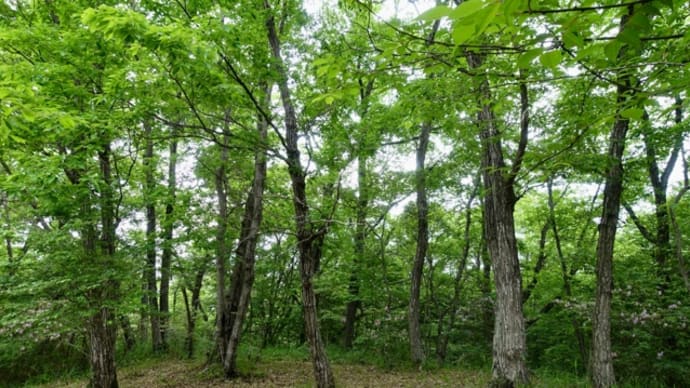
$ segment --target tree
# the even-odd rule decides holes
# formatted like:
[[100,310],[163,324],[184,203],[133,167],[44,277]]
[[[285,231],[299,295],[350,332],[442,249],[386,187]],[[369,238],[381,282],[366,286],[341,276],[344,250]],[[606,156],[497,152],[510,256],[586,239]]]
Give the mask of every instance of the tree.
[[288,84],[288,76],[286,67],[281,55],[281,48],[274,11],[266,0],[263,5],[268,13],[266,24],[268,38],[276,68],[278,78],[276,82],[278,86],[284,111],[285,138],[284,145],[287,156],[288,171],[291,179],[294,210],[295,210],[296,233],[300,257],[300,269],[302,281],[302,300],[304,312],[305,330],[309,344],[316,382],[318,387],[331,387],[335,385],[332,371],[326,353],[317,318],[317,305],[313,282],[313,278],[318,271],[321,258],[323,241],[328,230],[328,223],[317,226],[310,217],[310,210],[307,199],[305,170],[302,165],[298,143],[299,131],[295,108],[292,101],[292,94]]

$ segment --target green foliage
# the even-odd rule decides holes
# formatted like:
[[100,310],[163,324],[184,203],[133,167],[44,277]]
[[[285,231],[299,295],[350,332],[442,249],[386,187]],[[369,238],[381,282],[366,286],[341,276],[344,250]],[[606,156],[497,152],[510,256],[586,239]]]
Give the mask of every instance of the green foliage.
[[[631,120],[625,158],[625,200],[635,208],[642,223],[653,231],[657,221],[649,175],[651,158],[665,164],[688,131],[687,3],[670,0],[644,2],[633,6],[634,14],[621,25],[622,8],[611,2],[581,2],[578,7],[602,7],[598,10],[560,9],[569,5],[558,1],[468,0],[456,5],[436,5],[410,21],[371,15],[388,5],[342,1],[318,14],[298,1],[272,2],[299,122],[299,145],[306,171],[309,204],[317,224],[328,225],[319,272],[315,279],[322,334],[335,363],[368,363],[388,369],[407,368],[409,269],[415,253],[414,154],[421,125],[433,126],[426,171],[429,199],[430,248],[422,288],[422,325],[428,369],[437,368],[435,353],[445,351],[441,365],[487,369],[491,362],[493,287],[483,232],[479,173],[482,145],[477,132],[477,87],[487,82],[496,124],[511,171],[521,139],[520,85],[527,87],[530,124],[527,147],[515,185],[519,199],[516,210],[523,288],[535,284],[524,308],[528,324],[529,366],[537,371],[537,386],[581,386],[586,368],[578,352],[577,328],[581,329],[588,349],[595,279],[596,217],[600,216],[601,194],[594,195],[611,161],[604,157],[610,128],[616,116]],[[179,142],[179,188],[171,218],[175,228],[168,357],[183,357],[188,320],[180,288],[192,289],[198,273],[204,275],[195,332],[195,358],[204,358],[214,345],[217,176],[225,134],[230,144],[226,172],[229,227],[224,238],[235,250],[256,151],[266,149],[270,157],[251,306],[243,334],[241,369],[252,370],[255,360],[308,360],[302,317],[300,272],[290,179],[285,162],[283,112],[277,89],[263,90],[277,79],[264,24],[269,13],[255,2],[138,2],[0,2],[0,228],[0,374],[8,384],[49,381],[59,374],[85,374],[87,347],[84,322],[101,307],[113,308],[135,334],[137,344],[131,350],[118,341],[118,365],[135,365],[157,357],[150,350],[142,286],[148,243],[144,207],[152,202],[157,213],[157,250],[169,196],[165,181],[170,140]],[[613,319],[614,361],[621,385],[682,385],[690,381],[688,360],[690,301],[674,250],[663,267],[654,261],[655,243],[642,238],[624,215],[616,247]],[[102,211],[107,193],[113,193],[117,220],[116,255],[89,255],[83,245],[88,227],[103,231]],[[669,243],[686,251],[690,210],[686,197],[672,198],[684,189],[680,159],[666,196],[679,221],[680,241],[674,234]],[[341,349],[346,304],[359,300],[353,349]],[[622,74],[633,77],[635,93],[617,102],[616,91]],[[151,166],[144,165],[144,124],[151,127],[154,150]],[[109,146],[112,180],[106,181],[99,156]],[[265,119],[269,126],[269,141],[260,141],[255,126]],[[545,185],[553,181],[555,200],[552,221]],[[94,296],[109,281],[120,285],[110,295]],[[481,58],[481,67],[468,67],[468,54]],[[146,188],[146,169],[152,170],[155,188]],[[356,236],[360,217],[365,235]],[[545,257],[543,268],[536,267],[540,253]],[[225,256],[226,269],[234,265],[233,259]],[[468,205],[477,184],[478,197]]]

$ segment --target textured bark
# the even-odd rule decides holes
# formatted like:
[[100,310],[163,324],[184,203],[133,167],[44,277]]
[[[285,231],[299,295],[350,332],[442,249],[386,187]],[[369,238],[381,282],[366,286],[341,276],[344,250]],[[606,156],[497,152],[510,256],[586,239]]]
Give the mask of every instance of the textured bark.
[[148,313],[150,320],[152,346],[155,353],[162,349],[162,344],[159,315],[157,282],[156,277],[156,218],[155,201],[153,194],[156,184],[154,175],[155,167],[153,159],[154,155],[154,147],[152,137],[152,129],[149,123],[144,123],[145,151],[143,160],[145,171],[145,184],[144,195],[146,219],[146,264],[144,272],[146,284],[146,293],[145,298],[148,304]]
[[160,313],[160,330],[161,344],[163,348],[167,348],[167,335],[169,316],[169,290],[171,275],[171,263],[173,254],[174,210],[177,183],[176,179],[177,145],[176,131],[172,129],[169,153],[168,182],[165,215],[163,223],[163,239],[161,259],[160,301],[159,305]]
[[[87,291],[87,298],[93,303],[101,306],[89,318],[87,324],[87,330],[89,342],[89,358],[92,374],[89,386],[96,388],[118,388],[115,360],[115,348],[117,320],[111,308],[107,307],[116,297],[119,285],[116,280],[105,277],[97,287]],[[99,154],[100,173],[103,185],[100,191],[100,218],[101,224],[100,239],[94,223],[87,222],[83,229],[82,239],[87,260],[95,260],[92,264],[101,268],[105,271],[112,267],[115,251],[115,208],[112,189],[112,178],[110,160],[110,144],[105,144]],[[92,211],[90,205],[86,202],[81,206],[83,215],[88,219],[88,215]]]
[[[528,372],[526,366],[526,340],[524,316],[522,309],[522,283],[515,236],[514,207],[517,199],[514,192],[514,180],[520,166],[527,140],[528,108],[526,98],[526,88],[521,83],[521,140],[517,150],[511,173],[507,174],[500,137],[491,103],[492,98],[488,79],[481,79],[477,93],[479,104],[478,122],[482,144],[482,172],[485,192],[484,203],[484,224],[488,250],[492,263],[496,293],[493,346],[492,386],[511,386],[528,383]],[[474,69],[480,68],[483,60],[478,54],[468,53],[467,58],[469,66]]]
[[215,332],[216,350],[210,353],[210,359],[222,359],[225,355],[227,340],[226,324],[227,314],[225,310],[226,305],[225,294],[226,261],[229,255],[226,238],[228,219],[227,188],[226,166],[229,158],[229,138],[227,134],[223,136],[223,142],[220,148],[220,156],[219,165],[215,172],[215,184],[218,207],[216,238],[216,256],[215,260],[216,272],[216,328]]
[[426,187],[426,179],[425,162],[431,128],[430,123],[423,123],[416,152],[416,182],[417,226],[416,251],[411,272],[411,283],[409,304],[408,321],[409,325],[408,330],[411,359],[413,363],[419,365],[424,361],[425,357],[422,340],[420,324],[420,294],[424,262],[426,258],[428,249],[428,205]]
[[291,96],[291,91],[288,85],[288,77],[284,62],[281,55],[279,37],[270,5],[267,0],[263,4],[270,14],[266,22],[268,37],[278,77],[278,85],[284,112],[285,137],[284,144],[287,156],[288,171],[291,179],[298,245],[302,283],[302,297],[305,327],[305,334],[309,343],[315,378],[318,387],[331,387],[335,386],[333,374],[325,351],[325,347],[321,335],[317,315],[316,295],[313,284],[313,277],[318,271],[322,253],[321,249],[325,235],[328,230],[328,225],[322,223],[317,227],[310,217],[310,209],[307,201],[305,172],[300,159],[300,152],[298,146],[298,126],[295,109]]
[[[232,287],[239,290],[230,304],[231,327],[224,362],[224,372],[226,377],[234,377],[238,375],[236,360],[241,331],[248,308],[255,274],[255,254],[259,231],[263,216],[263,197],[267,165],[266,149],[264,145],[267,139],[267,130],[268,124],[264,118],[259,117],[257,127],[260,145],[255,153],[254,174],[252,185],[246,202],[239,242],[236,252],[236,262],[234,270],[238,275],[232,278],[238,283]],[[265,86],[264,91],[265,98],[264,103],[268,106],[270,95],[270,88]]]
[[88,322],[89,358],[92,374],[90,381],[89,386],[95,388],[117,388],[118,384],[115,363],[115,338],[116,338],[115,325],[111,322],[115,319],[109,308],[103,307],[96,313],[90,317]]
[[[620,75],[618,80],[616,117],[610,134],[608,154],[609,164],[607,170],[604,189],[602,213],[596,252],[596,276],[597,280],[592,330],[593,334],[591,360],[592,383],[596,387],[609,387],[615,385],[615,377],[612,358],[610,324],[613,281],[613,254],[621,201],[623,174],[623,164],[622,160],[629,120],[620,115],[620,111],[625,109],[625,104],[631,96],[629,75]],[[631,5],[628,14],[621,18],[621,30],[625,28],[625,24],[634,11]],[[622,46],[617,57],[625,57],[626,46]]]
[[622,191],[622,179],[623,175],[622,156],[628,124],[628,120],[618,116],[611,133],[608,156],[612,158],[611,165],[608,170],[604,192],[604,197],[602,214],[597,245],[597,261],[596,268],[597,282],[593,323],[592,376],[593,382],[596,387],[609,387],[615,384],[615,380],[612,359],[610,325],[612,291],[613,283],[613,252],[619,212],[620,199]]

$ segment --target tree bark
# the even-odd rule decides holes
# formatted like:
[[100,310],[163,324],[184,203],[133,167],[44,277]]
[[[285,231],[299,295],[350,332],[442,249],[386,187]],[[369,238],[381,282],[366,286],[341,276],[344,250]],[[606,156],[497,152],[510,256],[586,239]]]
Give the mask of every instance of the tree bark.
[[[88,320],[87,329],[89,341],[89,358],[92,374],[89,386],[96,388],[117,388],[118,384],[115,363],[115,350],[117,319],[109,306],[116,297],[119,284],[116,280],[110,277],[105,277],[97,287],[87,292],[90,302],[99,306]],[[115,253],[115,213],[112,186],[112,178],[110,160],[110,146],[107,142],[98,153],[102,185],[100,191],[100,217],[101,225],[100,238],[93,222],[86,221],[82,237],[86,259],[97,260],[94,264],[106,271],[112,267]],[[87,221],[91,212],[91,207],[86,200],[82,207],[82,214]]]
[[416,152],[416,166],[417,222],[416,250],[411,273],[411,282],[408,319],[409,326],[408,331],[410,344],[411,360],[416,365],[421,364],[425,358],[423,347],[420,324],[420,293],[424,262],[426,258],[428,249],[428,206],[426,188],[426,179],[425,162],[431,128],[430,123],[423,123]]
[[[259,136],[259,145],[255,154],[254,175],[251,189],[246,202],[239,242],[236,252],[236,262],[234,270],[239,276],[233,276],[233,280],[239,283],[232,287],[240,289],[236,296],[236,300],[232,300],[229,312],[231,316],[231,330],[227,345],[224,363],[224,372],[226,377],[234,377],[238,375],[236,362],[237,352],[243,324],[248,308],[255,275],[256,246],[258,241],[259,231],[263,216],[263,197],[267,165],[266,146],[268,122],[258,114],[257,128]],[[270,99],[270,87],[264,86],[264,104],[268,106]]]
[[[632,97],[630,88],[631,82],[630,75],[626,74],[618,76],[616,115],[609,139],[608,157],[609,161],[605,181],[602,213],[596,252],[596,277],[597,281],[592,331],[593,337],[592,343],[591,364],[592,382],[595,387],[609,387],[615,385],[615,377],[612,358],[610,324],[613,281],[613,254],[622,193],[623,169],[623,164],[622,160],[629,120],[621,116],[620,112],[625,108],[626,102]],[[627,14],[622,16],[620,24],[621,31],[626,28],[625,24],[634,11],[631,5]],[[623,46],[619,51],[618,55],[619,59],[624,58],[627,47]]]
[[217,349],[210,353],[210,359],[220,358],[224,357],[227,343],[226,326],[227,313],[225,310],[226,305],[225,294],[226,261],[229,255],[226,236],[228,223],[227,186],[226,167],[229,157],[229,136],[225,133],[220,148],[220,156],[219,165],[215,172],[215,182],[218,207],[216,238],[216,280],[217,284],[216,295],[216,327],[215,338]]
[[167,348],[167,336],[169,316],[169,290],[171,275],[171,264],[173,252],[174,213],[173,215],[176,197],[176,188],[177,184],[176,177],[177,151],[178,142],[176,136],[176,130],[172,127],[169,154],[168,179],[168,189],[166,201],[165,217],[163,223],[163,239],[161,259],[160,304],[160,336],[162,348]]
[[[482,143],[482,170],[484,185],[484,224],[488,251],[491,258],[496,289],[496,298],[493,346],[492,386],[511,386],[528,383],[528,373],[526,365],[526,340],[524,316],[522,309],[522,283],[515,236],[514,207],[517,200],[514,191],[514,180],[520,166],[527,140],[528,109],[525,83],[521,83],[521,139],[516,154],[511,173],[507,175],[500,135],[491,103],[492,99],[489,81],[485,78],[480,81],[478,92],[479,110],[478,121]],[[467,60],[471,69],[479,69],[484,61],[478,54],[467,52]]]
[[280,44],[274,17],[269,2],[265,0],[263,5],[269,14],[266,23],[268,37],[278,77],[278,85],[284,112],[285,138],[284,146],[287,154],[288,171],[291,179],[295,216],[302,283],[302,295],[305,326],[305,333],[310,346],[310,350],[317,387],[335,387],[333,374],[327,357],[318,322],[316,296],[313,284],[313,278],[318,271],[322,253],[321,248],[328,229],[327,222],[317,227],[310,217],[310,209],[307,201],[305,172],[300,159],[300,152],[298,146],[298,127],[295,109],[291,96],[291,91],[288,85],[288,77],[286,68],[280,52]]
[[146,293],[145,298],[148,304],[148,314],[150,319],[151,335],[153,351],[158,353],[162,348],[162,342],[159,317],[158,296],[156,273],[156,216],[154,192],[156,183],[154,174],[155,168],[154,159],[154,146],[152,136],[152,129],[150,123],[144,122],[145,151],[143,160],[145,171],[145,186],[144,195],[146,218],[146,268],[145,266]]

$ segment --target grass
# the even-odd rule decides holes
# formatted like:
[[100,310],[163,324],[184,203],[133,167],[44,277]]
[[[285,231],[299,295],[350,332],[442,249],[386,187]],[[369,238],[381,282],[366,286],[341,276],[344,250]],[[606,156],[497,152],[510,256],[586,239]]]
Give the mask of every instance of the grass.
[[[264,360],[251,364],[242,362],[243,374],[239,379],[227,381],[220,378],[220,370],[214,368],[206,369],[197,361],[161,359],[156,362],[143,365],[134,365],[122,368],[118,376],[121,387],[173,388],[194,387],[313,387],[313,379],[311,363],[303,360]],[[333,368],[338,386],[347,387],[457,387],[461,386],[470,387],[485,386],[490,375],[484,372],[453,370],[419,371],[386,371],[374,366],[352,364],[334,363]],[[55,387],[83,387],[87,382],[86,378],[65,381],[60,380],[37,386],[42,388]]]
[[[309,360],[308,350],[304,347],[263,349],[244,347],[238,362],[242,377],[231,381],[223,380],[220,366],[205,367],[202,360],[187,360],[170,357],[146,358],[124,361],[118,371],[118,379],[121,387],[171,388],[196,387],[314,387],[312,366]],[[490,372],[487,368],[439,367],[430,362],[417,369],[402,365],[390,369],[372,362],[364,355],[357,356],[356,352],[336,351],[329,352],[337,386],[342,387],[486,387],[490,379]],[[531,387],[588,387],[587,380],[566,374],[555,374],[545,371],[535,373]],[[84,387],[89,380],[86,376],[55,380],[35,387],[45,388],[60,387]]]

